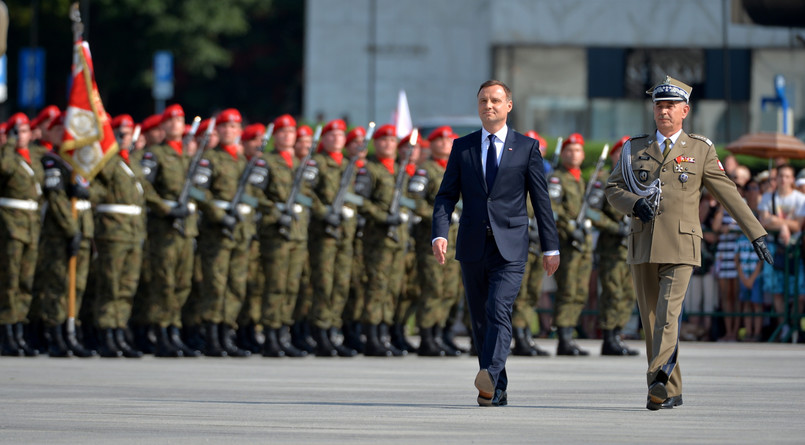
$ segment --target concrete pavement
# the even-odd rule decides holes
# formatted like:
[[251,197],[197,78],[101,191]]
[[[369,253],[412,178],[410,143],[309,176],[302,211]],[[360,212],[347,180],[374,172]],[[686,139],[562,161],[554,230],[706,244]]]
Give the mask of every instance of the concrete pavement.
[[[801,345],[760,344],[682,343],[680,357],[684,382],[684,406],[652,413],[645,409],[645,357],[600,357],[600,341],[579,341],[594,354],[590,357],[510,358],[507,366],[510,382],[508,407],[484,408],[476,406],[473,382],[477,367],[476,358],[395,358],[213,359],[100,359],[0,358],[0,443],[321,443],[667,443],[805,443],[805,347]],[[555,352],[555,341],[539,340],[540,346]]]

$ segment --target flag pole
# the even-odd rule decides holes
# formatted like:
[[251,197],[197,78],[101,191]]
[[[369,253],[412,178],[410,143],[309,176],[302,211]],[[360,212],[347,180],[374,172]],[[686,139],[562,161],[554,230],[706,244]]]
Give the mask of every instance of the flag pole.
[[[77,264],[77,252],[68,259],[68,274],[69,278],[68,285],[68,316],[66,329],[68,338],[73,339],[76,337],[75,323],[76,311],[76,286]],[[71,4],[69,17],[73,23],[72,28],[74,41],[74,45],[78,43],[82,37],[83,29],[78,2]],[[74,221],[78,222],[77,198],[71,197],[71,214]],[[71,175],[71,183],[73,187],[76,183],[76,174],[74,169]],[[81,230],[79,224],[75,225]]]

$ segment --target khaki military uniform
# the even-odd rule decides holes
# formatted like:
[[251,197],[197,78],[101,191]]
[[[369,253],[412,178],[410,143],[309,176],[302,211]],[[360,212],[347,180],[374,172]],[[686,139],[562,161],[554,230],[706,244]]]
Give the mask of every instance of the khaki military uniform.
[[574,240],[572,235],[575,229],[575,221],[582,207],[586,187],[583,180],[577,180],[565,167],[560,166],[548,180],[548,190],[552,203],[552,208],[555,214],[560,244],[560,253],[562,257],[562,265],[556,272],[557,289],[554,311],[554,324],[559,328],[570,328],[576,326],[583,308],[587,301],[590,276],[592,269],[592,236],[586,232],[582,240]]
[[9,325],[26,321],[31,304],[33,283],[37,258],[37,250],[41,228],[40,213],[40,204],[42,200],[41,185],[44,175],[41,163],[34,150],[30,150],[31,163],[27,162],[10,144],[0,148],[0,178],[4,186],[0,189],[0,284],[0,325]]
[[72,169],[67,162],[55,154],[48,154],[43,157],[42,163],[45,175],[44,192],[47,202],[39,248],[34,294],[39,303],[40,311],[39,315],[46,325],[55,326],[63,323],[67,320],[69,287],[68,254],[68,245],[77,233],[81,232],[81,243],[76,257],[75,300],[76,314],[81,310],[83,297],[87,282],[91,252],[92,239],[94,235],[94,224],[90,201],[76,200],[77,219],[73,217],[71,200],[68,196],[66,190],[71,181]]
[[[512,327],[517,329],[522,328],[530,328],[531,320],[535,318],[535,313],[534,309],[537,305],[539,296],[541,292],[541,283],[544,272],[541,265],[542,257],[542,252],[538,240],[529,240],[528,258],[525,265],[522,284],[514,303],[512,317]],[[527,209],[530,224],[534,216],[533,208],[529,199],[527,203]],[[529,238],[537,231],[529,224]]]
[[342,323],[342,316],[349,293],[354,240],[357,224],[355,216],[357,212],[353,204],[345,203],[346,210],[342,210],[342,220],[340,226],[334,230],[334,236],[327,233],[327,224],[323,219],[326,215],[327,209],[334,199],[338,191],[342,175],[349,162],[345,156],[340,165],[327,154],[317,154],[312,157],[319,168],[319,176],[314,189],[313,217],[310,226],[309,234],[310,238],[309,243],[312,293],[313,297],[310,320],[317,328],[326,329],[333,327],[340,327]]
[[184,185],[191,160],[189,156],[181,155],[168,145],[146,147],[141,162],[144,176],[153,186],[156,193],[147,202],[150,211],[148,222],[148,264],[150,268],[149,298],[147,321],[162,327],[174,326],[181,327],[181,311],[188,298],[191,288],[194,263],[194,246],[195,238],[198,234],[198,219],[195,202],[190,201],[188,206],[192,212],[180,226],[184,233],[174,227],[175,220],[167,215],[176,204]]
[[[659,178],[662,189],[661,199],[652,221],[644,223],[633,214],[634,205],[642,197],[627,188],[621,167],[616,167],[607,182],[606,193],[608,200],[618,211],[632,216],[628,246],[628,262],[631,266],[646,340],[648,364],[647,381],[649,385],[657,379],[668,378],[666,385],[669,398],[682,393],[681,371],[677,365],[679,320],[685,295],[693,268],[701,263],[700,247],[702,233],[698,210],[702,187],[706,187],[736,220],[749,239],[754,240],[766,233],[742,199],[733,183],[724,172],[712,143],[707,138],[682,132],[668,155],[664,156],[653,136],[643,135],[631,139],[631,165],[634,176],[641,184],[647,185]],[[623,164],[627,148],[625,144],[619,166]]]
[[[238,183],[248,161],[241,155],[234,158],[220,146],[206,152],[201,159],[194,181],[197,188],[202,189],[206,196],[199,206],[203,214],[200,226],[198,244],[202,265],[202,282],[200,308],[201,316],[205,322],[217,324],[222,323],[233,328],[237,327],[237,321],[246,293],[246,284],[250,243],[257,230],[253,220],[255,208],[240,202],[235,210],[239,216],[239,220],[231,234],[224,233],[224,228],[221,222],[227,214],[238,187]],[[253,185],[248,184],[244,194],[254,197],[258,195]]]
[[127,164],[122,158],[116,157],[109,161],[95,178],[95,182],[101,187],[95,207],[95,239],[98,252],[96,272],[97,295],[94,304],[95,323],[98,328],[105,329],[125,328],[131,315],[134,296],[138,286],[142,262],[142,249],[146,237],[145,216],[145,194],[153,191],[148,183],[141,179],[138,164]]

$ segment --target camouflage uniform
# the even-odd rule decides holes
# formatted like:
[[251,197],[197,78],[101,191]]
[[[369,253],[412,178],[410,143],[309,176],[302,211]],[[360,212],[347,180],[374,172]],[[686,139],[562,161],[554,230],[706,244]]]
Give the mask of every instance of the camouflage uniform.
[[10,144],[0,148],[0,178],[4,186],[0,189],[0,284],[0,325],[9,325],[25,322],[31,305],[33,283],[37,257],[37,250],[41,227],[39,205],[42,199],[41,185],[44,175],[41,163],[34,152],[30,153],[31,163],[27,162]]
[[[538,261],[541,267],[542,255],[537,233],[532,223],[534,217],[533,208],[529,200],[527,204],[527,210],[529,217],[529,235],[530,239],[527,259],[523,276],[523,281],[514,303],[512,318],[512,327],[516,329],[524,329],[529,328],[531,320],[534,318],[535,312],[533,308],[537,306],[537,302],[539,295],[539,291],[533,292],[529,283],[538,276],[541,286],[541,281],[542,269],[534,270],[534,277],[532,277],[532,269]],[[536,239],[532,238],[536,235]]]

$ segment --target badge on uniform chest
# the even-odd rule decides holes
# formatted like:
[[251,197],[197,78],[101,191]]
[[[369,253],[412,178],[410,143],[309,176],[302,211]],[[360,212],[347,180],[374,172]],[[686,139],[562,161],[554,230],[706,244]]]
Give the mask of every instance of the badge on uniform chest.
[[644,170],[643,170],[639,172],[639,180],[642,182],[646,182],[648,178],[648,172]]
[[688,174],[684,173],[683,173],[679,175],[679,181],[683,183],[687,182],[688,178]]
[[674,171],[680,174],[678,178],[681,183],[685,183],[688,181],[689,177],[687,173],[688,167],[683,166],[684,163],[695,163],[695,158],[691,157],[683,156],[679,156],[675,158]]

